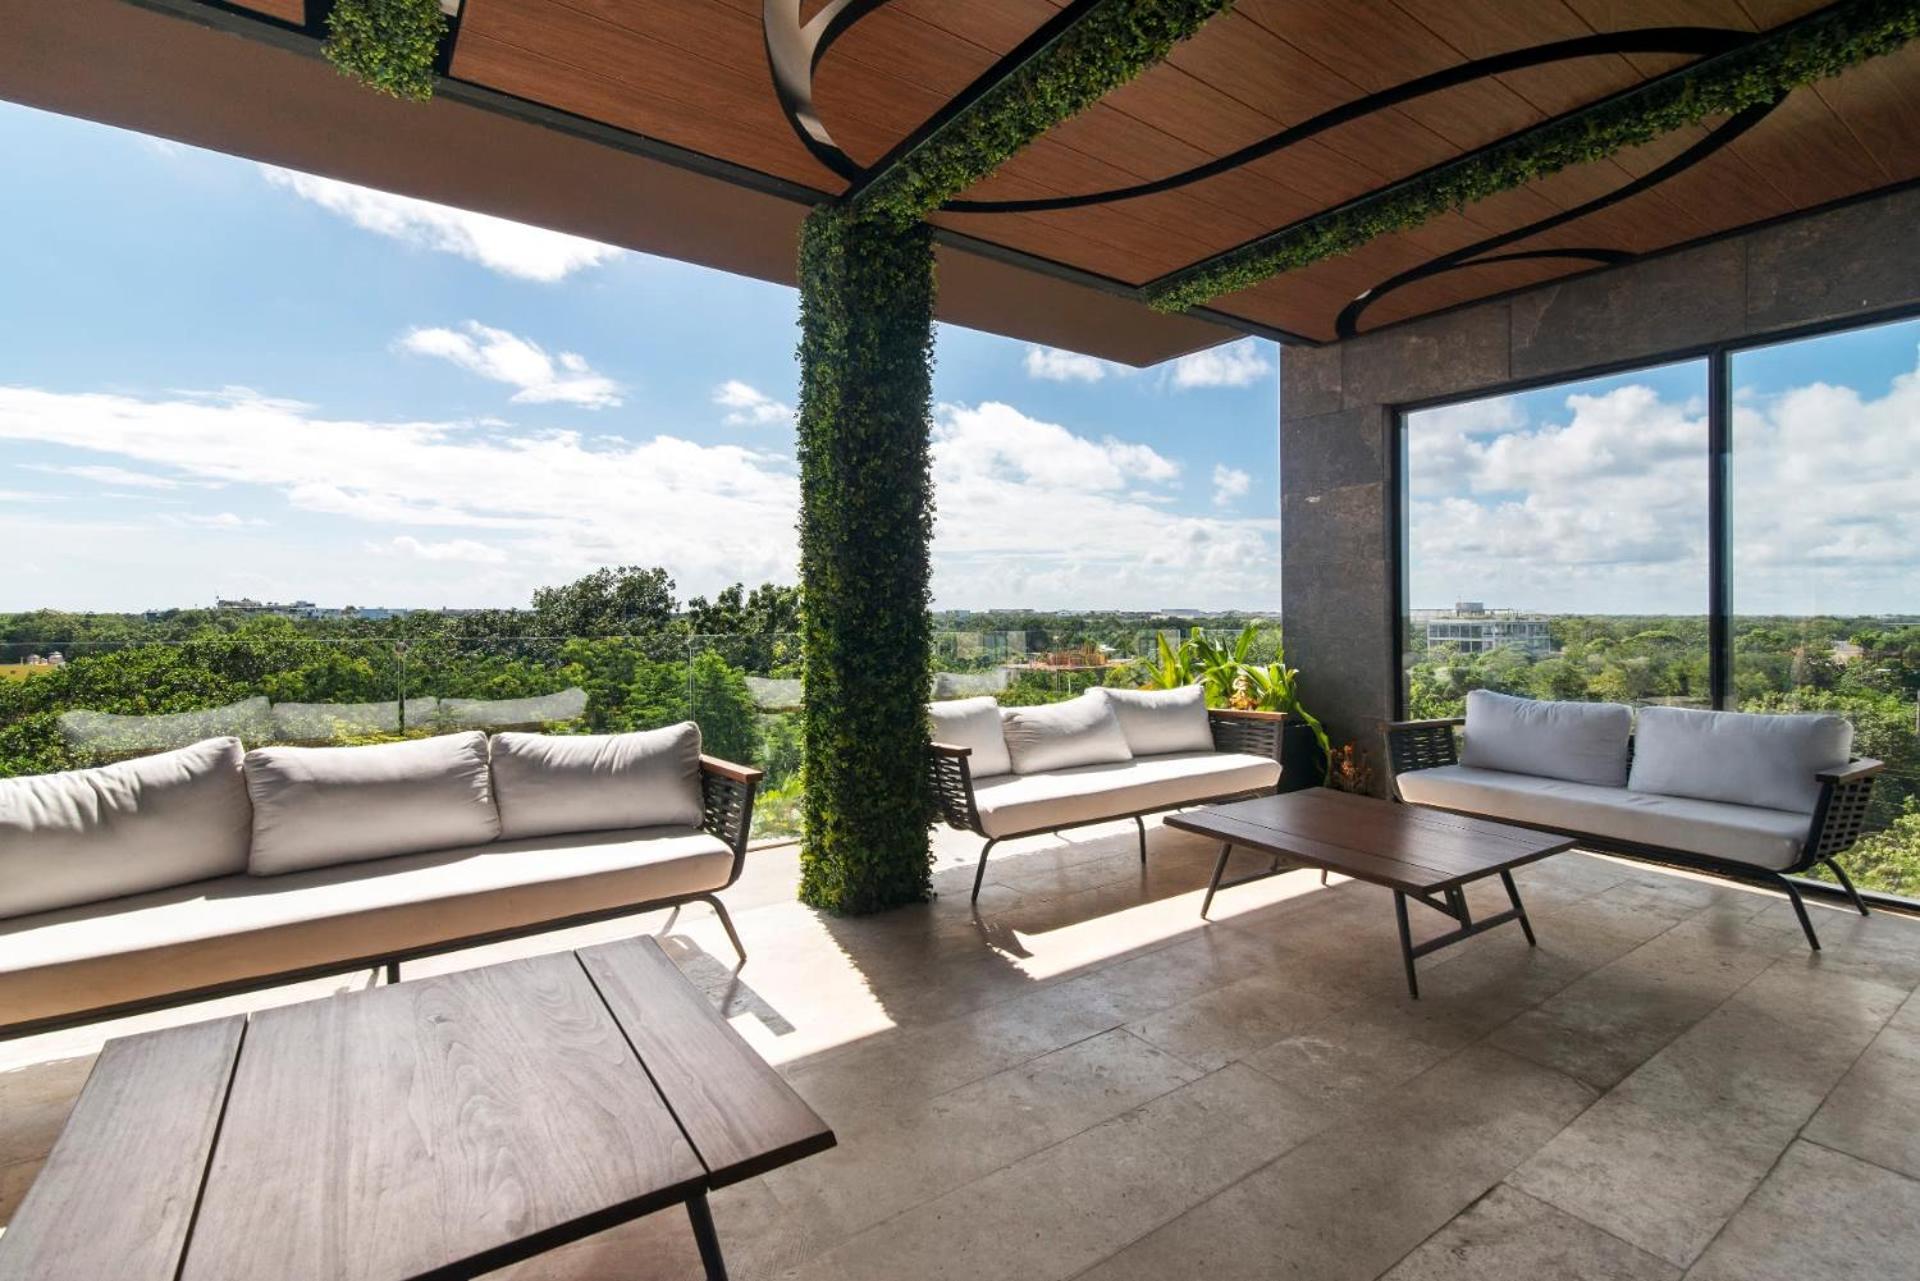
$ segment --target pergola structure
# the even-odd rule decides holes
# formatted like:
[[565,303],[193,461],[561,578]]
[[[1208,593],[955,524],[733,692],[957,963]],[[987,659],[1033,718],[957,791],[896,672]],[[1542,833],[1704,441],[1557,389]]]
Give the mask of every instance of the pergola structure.
[[[1920,45],[1906,43],[1920,8],[1881,0],[1263,0],[1162,6],[1092,0],[462,0],[439,50],[434,101],[422,106],[376,97],[320,60],[329,0],[0,0],[0,97],[771,280],[795,282],[802,221],[814,210],[855,211],[1116,10],[1184,9],[1197,28],[1121,86],[1011,146],[990,174],[937,196],[928,215],[940,319],[1142,365],[1253,333],[1283,343],[1283,600],[1290,649],[1342,738],[1393,712],[1399,603],[1397,423],[1401,407],[1902,310],[1920,303]],[[814,307],[841,346],[813,341],[801,430],[811,608],[892,620],[925,609],[926,487],[899,481],[925,471],[924,389],[863,378],[846,339],[869,315]],[[1819,71],[1692,122],[1659,115],[1634,145],[1595,146],[1583,162],[1526,167],[1551,141],[1593,135],[1730,67],[1749,81],[1796,51]],[[822,804],[851,814],[884,793],[900,822],[918,821],[917,760],[859,758],[846,736],[808,740]],[[845,698],[841,713],[916,722],[922,690],[909,679],[882,697],[865,688],[877,676],[810,630],[812,698]],[[876,254],[861,234],[820,241],[810,307]],[[858,492],[869,459],[889,450],[891,511],[873,524],[835,521],[875,494]],[[1836,56],[1835,15],[1899,32],[1858,58]],[[835,906],[884,906],[925,883],[909,875],[902,888],[824,897]],[[1485,197],[1446,212],[1408,214],[1415,195],[1439,190]],[[862,576],[886,530],[910,527],[918,547],[879,547],[886,572]],[[865,416],[857,457],[836,454],[839,427]],[[926,629],[905,625],[899,643],[924,655]],[[924,846],[880,855],[923,865]],[[896,355],[926,340],[892,334]],[[831,397],[813,379],[835,364]]]

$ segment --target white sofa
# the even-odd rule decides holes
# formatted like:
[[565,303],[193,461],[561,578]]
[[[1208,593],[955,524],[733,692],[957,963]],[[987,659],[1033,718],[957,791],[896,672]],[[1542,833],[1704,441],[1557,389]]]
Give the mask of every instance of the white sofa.
[[602,736],[460,733],[378,746],[244,749],[232,736],[95,769],[0,780],[0,1037],[16,1036],[255,987],[384,964],[396,980],[400,961],[479,943],[698,899],[714,907],[743,961],[746,957],[717,893],[741,870],[758,772],[701,755],[698,726],[688,724],[642,733]]
[[1395,793],[1403,801],[1562,833],[1608,851],[1672,862],[1786,888],[1812,947],[1820,946],[1791,875],[1823,863],[1832,869],[1861,913],[1867,910],[1836,857],[1859,837],[1879,762],[1851,758],[1852,726],[1831,714],[1767,715],[1651,706],[1635,713],[1624,705],[1544,702],[1474,690],[1461,719],[1390,723],[1386,731]]
[[989,854],[999,842],[1097,823],[1133,818],[1139,831],[1141,862],[1146,860],[1145,813],[1274,792],[1279,784],[1282,713],[1207,709],[1201,686],[1169,691],[1129,691],[1097,687],[1066,703],[1002,709],[991,696],[934,703],[929,708],[934,740],[929,764],[941,816],[951,826],[984,837],[972,895],[978,899]]

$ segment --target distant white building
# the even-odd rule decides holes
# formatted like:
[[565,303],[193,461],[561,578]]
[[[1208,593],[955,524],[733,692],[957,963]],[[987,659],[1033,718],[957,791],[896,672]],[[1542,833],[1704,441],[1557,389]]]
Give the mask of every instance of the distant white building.
[[1429,651],[1443,646],[1462,654],[1481,654],[1503,649],[1517,649],[1532,658],[1545,657],[1553,651],[1549,620],[1542,616],[1524,614],[1511,610],[1490,610],[1480,601],[1461,601],[1450,611],[1433,613],[1426,618],[1426,638]]

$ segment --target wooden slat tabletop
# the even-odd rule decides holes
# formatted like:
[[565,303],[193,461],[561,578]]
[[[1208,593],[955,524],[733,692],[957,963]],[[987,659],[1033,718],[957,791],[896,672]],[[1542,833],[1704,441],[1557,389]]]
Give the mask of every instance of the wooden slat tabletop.
[[573,955],[560,953],[259,1012],[252,1020],[182,1274],[183,1281],[415,1278],[461,1262],[476,1265],[498,1252],[617,1207],[670,1205],[704,1182],[704,1168]]
[[1241,801],[1170,816],[1166,825],[1260,851],[1279,854],[1407,892],[1428,893],[1573,848],[1573,840],[1514,826],[1322,789],[1309,790]]
[[579,950],[578,957],[707,1166],[711,1187],[722,1187],[833,1146],[833,1131],[731,1026],[717,1017],[704,996],[689,984],[653,938],[634,938]]
[[473,1276],[834,1145],[833,1132],[719,1015],[650,937],[387,986],[109,1042],[48,1162],[0,1243],[0,1281],[235,1281],[405,1281]]
[[67,1125],[0,1242],[0,1277],[8,1281],[99,1281],[174,1281],[245,1026],[245,1018],[236,1016],[109,1041],[98,1058]]

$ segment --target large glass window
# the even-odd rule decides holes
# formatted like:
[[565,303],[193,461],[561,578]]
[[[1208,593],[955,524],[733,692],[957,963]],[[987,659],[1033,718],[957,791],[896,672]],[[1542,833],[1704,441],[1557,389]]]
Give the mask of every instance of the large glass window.
[[1734,354],[1731,447],[1733,689],[1740,708],[1752,711],[1837,711],[1854,722],[1856,754],[1884,759],[1888,767],[1877,783],[1870,824],[1880,830],[1850,857],[1856,879],[1905,894],[1920,891],[1920,551],[1920,319],[1741,351]]
[[1404,421],[1405,619],[1403,678],[1409,716],[1457,716],[1470,689],[1484,688],[1541,698],[1705,706],[1709,700],[1707,362],[1688,362],[1408,413]]

